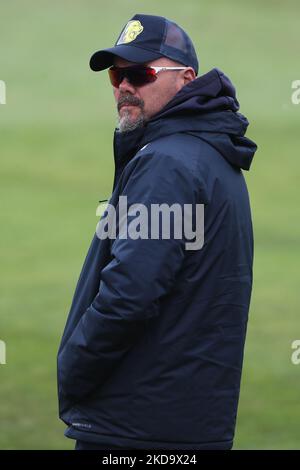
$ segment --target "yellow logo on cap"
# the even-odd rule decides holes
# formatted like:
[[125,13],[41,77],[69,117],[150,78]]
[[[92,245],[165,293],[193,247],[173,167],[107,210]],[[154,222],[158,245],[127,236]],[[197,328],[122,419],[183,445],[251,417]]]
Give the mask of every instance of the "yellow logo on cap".
[[117,43],[117,45],[124,44],[128,43],[136,39],[136,38],[143,30],[144,29],[139,20],[132,20],[127,23]]

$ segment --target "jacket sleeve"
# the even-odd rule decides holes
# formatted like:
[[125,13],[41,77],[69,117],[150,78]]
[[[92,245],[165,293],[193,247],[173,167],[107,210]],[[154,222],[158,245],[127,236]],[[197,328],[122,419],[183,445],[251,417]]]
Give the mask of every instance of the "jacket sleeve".
[[[158,239],[152,238],[123,239],[118,237],[112,241],[112,261],[102,270],[99,291],[89,308],[84,313],[59,355],[58,360],[59,385],[63,394],[72,401],[79,401],[100,387],[113,372],[122,359],[139,338],[148,322],[159,314],[159,299],[170,291],[185,257],[185,242],[184,235],[180,238],[161,239],[161,227]],[[122,180],[121,196],[127,196],[127,206],[143,203],[150,213],[150,204],[179,204],[183,209],[183,204],[195,204],[197,197],[197,191],[194,174],[180,160],[168,155],[155,152],[136,156],[128,165],[127,174]],[[128,216],[129,225],[132,218]]]

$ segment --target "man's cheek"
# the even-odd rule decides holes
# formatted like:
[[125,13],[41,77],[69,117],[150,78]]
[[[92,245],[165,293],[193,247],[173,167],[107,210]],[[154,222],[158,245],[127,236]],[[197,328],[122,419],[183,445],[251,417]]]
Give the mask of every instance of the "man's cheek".
[[119,98],[119,92],[117,88],[113,87],[113,94],[116,102],[118,102]]

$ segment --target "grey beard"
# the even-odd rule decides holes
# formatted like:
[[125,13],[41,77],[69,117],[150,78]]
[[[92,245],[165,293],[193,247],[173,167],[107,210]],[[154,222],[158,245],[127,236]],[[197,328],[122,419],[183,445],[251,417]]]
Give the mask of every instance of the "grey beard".
[[118,122],[118,128],[120,132],[128,132],[133,130],[144,126],[146,121],[144,116],[142,112],[134,122],[130,117],[130,112],[125,111],[122,116],[122,118],[119,117]]

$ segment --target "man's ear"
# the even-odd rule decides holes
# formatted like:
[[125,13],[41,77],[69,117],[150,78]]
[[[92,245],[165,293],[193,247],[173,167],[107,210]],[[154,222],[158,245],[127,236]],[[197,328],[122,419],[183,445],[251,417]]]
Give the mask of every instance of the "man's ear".
[[185,70],[184,71],[183,77],[184,81],[184,85],[185,85],[196,78],[196,74],[193,68],[191,67],[189,67]]

